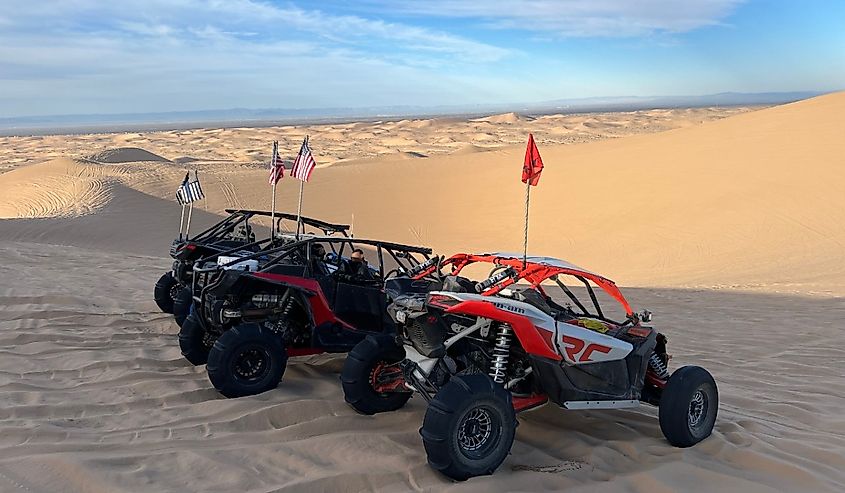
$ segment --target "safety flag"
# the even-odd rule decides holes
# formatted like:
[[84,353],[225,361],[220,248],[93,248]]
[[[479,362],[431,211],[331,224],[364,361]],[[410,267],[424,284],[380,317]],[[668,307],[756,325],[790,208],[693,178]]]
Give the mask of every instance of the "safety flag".
[[529,137],[524,162],[522,174],[522,182],[534,187],[538,184],[542,170],[544,166],[538,149],[533,138],[533,134],[529,134]]

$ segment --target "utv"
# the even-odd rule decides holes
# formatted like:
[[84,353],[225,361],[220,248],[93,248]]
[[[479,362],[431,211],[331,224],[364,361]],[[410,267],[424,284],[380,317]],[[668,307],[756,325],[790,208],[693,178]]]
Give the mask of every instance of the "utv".
[[[220,253],[232,255],[242,252],[256,252],[262,249],[270,248],[294,239],[293,233],[278,233],[274,236],[267,235],[265,239],[258,241],[250,221],[253,217],[260,216],[270,217],[271,213],[267,211],[226,209],[228,216],[210,228],[191,237],[174,239],[170,248],[170,255],[174,259],[172,270],[162,275],[154,287],[154,299],[161,310],[166,313],[173,313],[180,327],[186,316],[191,302],[190,290],[193,264],[199,259],[206,261],[215,260]],[[302,217],[302,222],[305,226],[324,235],[341,234],[345,237],[349,226],[328,223],[320,220]],[[276,231],[287,231],[285,221],[296,221],[297,215],[276,212]]]
[[[397,324],[397,337],[370,336],[349,352],[341,375],[345,399],[356,410],[367,415],[401,408],[415,390],[429,403],[420,432],[430,466],[456,481],[493,473],[510,452],[516,429],[516,413],[551,402],[569,410],[634,408],[643,402],[659,407],[659,425],[668,442],[677,447],[689,447],[711,435],[719,406],[716,382],[704,368],[686,365],[669,374],[665,337],[646,324],[652,319],[648,310],[636,315],[616,285],[610,280],[560,260],[544,257],[522,258],[508,254],[457,255],[416,275],[421,279],[431,275],[443,279],[443,290],[399,295],[387,309]],[[476,284],[458,275],[464,267],[479,261],[496,265],[488,279]],[[625,321],[613,321],[599,302],[599,295],[614,298],[624,311]],[[576,295],[576,291],[590,298],[587,303]],[[564,284],[566,278],[584,287]],[[440,273],[443,266],[450,270],[446,277]]]
[[[395,325],[386,312],[389,297],[415,289],[426,290],[429,284],[409,278],[430,265],[431,249],[378,241],[326,236],[307,238],[278,247],[238,258],[222,265],[215,262],[194,265],[193,284],[193,310],[182,326],[179,338],[183,355],[194,364],[207,363],[207,372],[212,383],[224,396],[233,397],[257,394],[275,388],[281,380],[288,357],[326,352],[346,352],[369,334],[395,334]],[[354,262],[352,257],[364,255],[364,251],[375,260],[372,268],[363,262]]]

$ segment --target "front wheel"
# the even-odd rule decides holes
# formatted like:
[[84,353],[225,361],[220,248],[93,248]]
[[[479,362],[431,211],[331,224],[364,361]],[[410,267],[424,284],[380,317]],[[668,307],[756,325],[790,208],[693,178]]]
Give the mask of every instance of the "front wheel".
[[405,350],[396,344],[393,338],[388,336],[368,336],[354,347],[346,358],[341,375],[341,380],[345,400],[359,413],[370,415],[382,412],[394,411],[404,406],[412,395],[411,391],[402,391],[405,384],[397,364],[405,358]]
[[210,381],[221,394],[231,398],[259,394],[276,388],[281,380],[288,360],[287,352],[279,336],[259,324],[241,324],[223,333],[215,342],[208,356],[207,370]]
[[173,305],[175,297],[178,295],[178,290],[181,289],[179,284],[173,276],[172,272],[167,272],[161,276],[159,280],[156,282],[154,290],[154,300],[162,312],[167,313],[173,313]]
[[661,430],[666,438],[673,446],[685,448],[694,445],[711,435],[715,423],[719,403],[717,386],[711,374],[706,370],[697,366],[686,366],[674,371],[662,392],[659,405],[659,419]]
[[191,289],[186,287],[181,289],[174,300],[172,312],[177,325],[181,327],[190,312],[193,301],[193,298]]
[[517,423],[510,393],[486,375],[455,376],[434,396],[426,412],[421,432],[429,465],[450,478],[461,481],[475,476],[492,474],[506,458],[513,444]]
[[207,363],[209,352],[214,342],[214,338],[211,334],[207,333],[196,318],[197,313],[190,313],[182,324],[178,336],[180,348],[183,355],[192,365],[202,365]]

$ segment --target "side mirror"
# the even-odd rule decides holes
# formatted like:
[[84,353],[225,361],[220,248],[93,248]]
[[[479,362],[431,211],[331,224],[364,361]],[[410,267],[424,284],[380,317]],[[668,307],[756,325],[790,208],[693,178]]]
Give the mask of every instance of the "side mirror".
[[652,321],[652,313],[648,310],[646,309],[641,312],[639,316],[641,322],[648,323]]

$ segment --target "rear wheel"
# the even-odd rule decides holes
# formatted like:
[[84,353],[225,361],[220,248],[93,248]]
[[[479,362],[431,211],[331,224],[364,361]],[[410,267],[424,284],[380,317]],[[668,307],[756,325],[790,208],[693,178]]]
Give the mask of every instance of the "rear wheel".
[[715,422],[718,409],[718,391],[715,381],[707,370],[697,366],[686,366],[674,371],[662,392],[659,407],[659,419],[661,430],[668,441],[676,447],[690,447],[711,435]]
[[178,291],[181,287],[173,276],[172,272],[164,273],[157,282],[154,289],[154,300],[163,313],[173,313],[173,305],[175,297],[178,295]]
[[177,325],[182,326],[190,311],[191,306],[193,302],[192,292],[191,289],[186,287],[181,289],[174,301],[173,306],[173,314]]
[[371,415],[377,413],[397,410],[404,406],[412,395],[410,391],[397,391],[395,387],[404,385],[398,365],[405,357],[405,350],[397,345],[392,337],[384,336],[368,336],[354,347],[347,356],[341,375],[341,380],[345,400],[359,413]]
[[231,398],[259,394],[276,388],[280,382],[284,372],[288,358],[286,350],[279,336],[259,324],[242,324],[223,333],[214,343],[208,356],[207,371],[212,384],[223,395]]
[[210,350],[215,342],[213,336],[205,331],[196,318],[196,313],[190,313],[185,319],[181,326],[179,333],[179,343],[182,354],[188,361],[194,365],[201,365],[206,364]]
[[502,463],[512,447],[517,424],[510,393],[486,375],[476,375],[455,376],[434,396],[426,412],[421,432],[429,465],[454,480],[465,480],[471,477],[492,474]]

